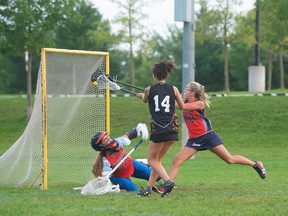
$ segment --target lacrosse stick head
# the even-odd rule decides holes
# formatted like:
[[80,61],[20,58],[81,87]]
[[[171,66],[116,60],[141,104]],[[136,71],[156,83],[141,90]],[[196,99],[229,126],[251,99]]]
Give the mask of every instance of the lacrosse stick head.
[[104,177],[99,177],[97,178],[92,180],[87,183],[81,190],[81,194],[84,195],[102,195],[106,193],[113,192],[119,193],[120,192],[120,188],[119,185],[113,185],[109,179],[110,178]]
[[100,70],[98,69],[91,75],[91,79],[92,85],[97,87],[99,89],[107,89],[107,88],[111,90],[119,90],[122,88],[111,79],[110,78],[109,76],[104,73]]
[[94,150],[99,151],[103,151],[107,150],[114,151],[118,151],[119,149],[119,145],[115,140],[111,139],[107,132],[99,131],[95,133],[91,140],[91,145]]
[[104,74],[100,69],[97,69],[91,76],[91,82],[94,83],[92,82],[97,81],[100,76]]

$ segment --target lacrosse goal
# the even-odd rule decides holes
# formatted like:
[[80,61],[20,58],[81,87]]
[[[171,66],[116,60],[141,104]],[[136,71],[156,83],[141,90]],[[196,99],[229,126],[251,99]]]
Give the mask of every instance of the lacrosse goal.
[[42,189],[47,190],[48,185],[62,185],[67,184],[76,185],[83,184],[92,178],[91,167],[96,157],[95,153],[90,146],[90,141],[93,134],[97,131],[105,130],[110,132],[110,95],[109,88],[103,89],[98,88],[91,85],[91,75],[97,70],[105,71],[109,75],[109,53],[99,52],[43,48],[41,56],[41,64],[39,70],[35,97],[32,115],[22,136],[13,144],[11,148],[0,157],[0,185],[23,186],[31,187],[40,185]]

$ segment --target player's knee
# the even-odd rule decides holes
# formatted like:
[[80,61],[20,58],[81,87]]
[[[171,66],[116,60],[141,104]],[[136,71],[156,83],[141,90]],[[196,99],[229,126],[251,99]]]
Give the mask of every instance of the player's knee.
[[172,166],[180,166],[183,162],[180,158],[176,157],[175,157],[172,162]]
[[228,157],[230,158],[226,158],[224,161],[228,164],[234,164],[235,163],[235,159],[234,161],[233,157]]
[[151,160],[148,156],[147,161],[149,166],[152,167],[155,165],[156,161],[156,160],[151,158]]

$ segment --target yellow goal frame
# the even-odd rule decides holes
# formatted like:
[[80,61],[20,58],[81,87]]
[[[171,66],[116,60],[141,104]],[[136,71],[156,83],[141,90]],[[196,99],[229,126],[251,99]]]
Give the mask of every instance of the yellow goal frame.
[[[47,191],[48,187],[48,149],[47,136],[48,138],[47,131],[47,102],[46,81],[46,59],[45,57],[47,52],[65,53],[70,54],[82,54],[91,55],[104,56],[106,61],[105,63],[106,65],[106,69],[105,73],[109,75],[110,74],[109,59],[109,53],[107,52],[90,51],[74,50],[63,49],[47,48],[42,48],[41,57],[42,81],[41,79],[42,87],[42,129],[43,139],[42,143],[43,147],[43,163],[42,170],[39,172],[42,173],[42,189]],[[106,124],[106,130],[110,135],[110,92],[109,88],[106,88]],[[36,180],[40,175],[38,174],[35,179],[30,186],[34,186],[33,185]]]

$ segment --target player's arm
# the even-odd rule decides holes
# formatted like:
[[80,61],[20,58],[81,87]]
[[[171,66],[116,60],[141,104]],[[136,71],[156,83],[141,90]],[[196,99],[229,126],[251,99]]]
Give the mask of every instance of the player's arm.
[[147,140],[148,138],[148,130],[146,124],[142,123],[138,123],[138,125],[134,128],[127,132],[122,136],[115,139],[118,142],[119,146],[126,146],[130,145],[132,139],[136,138],[138,136],[143,136],[141,137],[143,140]]
[[177,87],[173,86],[176,99],[176,103],[175,104],[176,108],[181,109],[181,111],[184,107],[184,103],[182,99],[181,95]]
[[139,93],[135,96],[137,97],[143,101],[145,103],[149,102],[148,101],[148,98],[150,90],[150,86],[148,87],[146,87],[144,91],[144,93]]
[[184,108],[182,109],[187,110],[201,110],[205,108],[205,105],[203,101],[197,100],[199,101],[195,101],[191,103],[186,103],[184,104]]
[[[176,109],[180,109],[178,103],[176,99],[175,103],[175,107]],[[182,100],[183,100],[183,99],[182,98]]]

